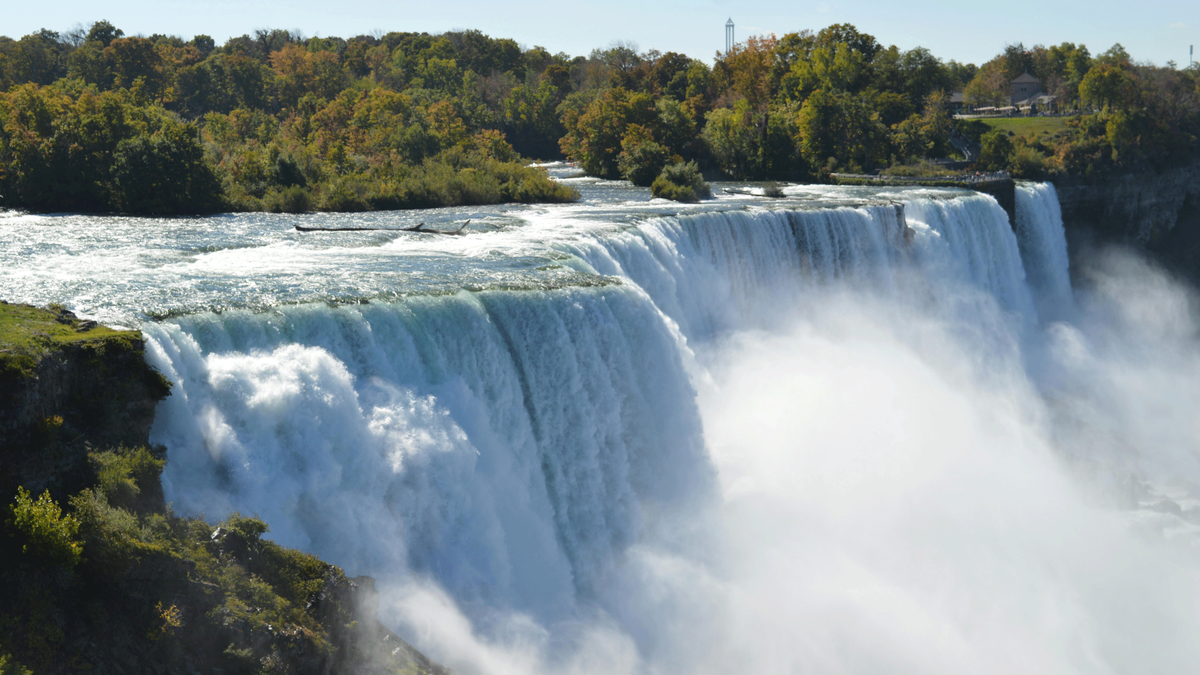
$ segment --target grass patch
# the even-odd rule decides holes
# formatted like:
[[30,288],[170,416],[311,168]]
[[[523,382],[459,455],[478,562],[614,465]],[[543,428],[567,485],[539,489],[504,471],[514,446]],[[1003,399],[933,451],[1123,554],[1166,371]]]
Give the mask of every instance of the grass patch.
[[0,382],[33,375],[38,363],[45,355],[58,348],[87,343],[98,344],[117,340],[126,348],[134,341],[141,341],[141,334],[137,331],[119,331],[88,321],[81,320],[61,306],[52,305],[47,308],[39,308],[27,305],[9,304],[0,300]]
[[1035,140],[1040,140],[1044,136],[1052,137],[1063,131],[1067,130],[1067,123],[1072,117],[1027,117],[1025,118],[985,118],[977,120],[996,130],[1008,131],[1017,136],[1033,136]]
[[925,160],[913,164],[897,165],[883,169],[880,173],[885,176],[929,178],[940,178],[950,176],[964,176],[972,173],[964,170],[953,170]]

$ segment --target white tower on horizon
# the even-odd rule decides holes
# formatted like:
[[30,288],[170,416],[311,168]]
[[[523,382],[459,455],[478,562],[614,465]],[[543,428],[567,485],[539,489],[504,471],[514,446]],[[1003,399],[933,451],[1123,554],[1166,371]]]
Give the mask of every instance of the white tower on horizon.
[[726,47],[725,49],[726,53],[730,52],[735,44],[734,31],[734,23],[730,17],[725,26],[725,35]]

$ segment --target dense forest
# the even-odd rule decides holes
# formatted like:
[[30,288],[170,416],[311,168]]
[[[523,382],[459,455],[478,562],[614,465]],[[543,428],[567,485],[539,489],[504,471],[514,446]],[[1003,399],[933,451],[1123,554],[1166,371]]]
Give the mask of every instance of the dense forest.
[[[574,191],[526,164],[531,159],[570,158],[590,174],[654,187],[655,194],[691,200],[704,194],[698,168],[736,179],[824,180],[832,171],[859,172],[953,156],[952,133],[983,142],[979,166],[1032,177],[1176,161],[1192,154],[1200,128],[1197,70],[1135,63],[1119,44],[1094,58],[1083,45],[1025,48],[1017,43],[981,67],[940,60],[923,47],[903,51],[845,24],[782,36],[752,37],[708,64],[675,52],[643,51],[625,43],[575,57],[469,31],[308,38],[283,30],[260,30],[217,46],[210,37],[128,36],[106,21],[63,34],[45,30],[18,39],[0,39],[0,204],[33,210],[180,213],[226,210],[354,210],[573,199]],[[1085,110],[1052,136],[1020,136],[952,118],[949,93],[963,90],[971,103],[999,102],[1016,74],[1035,74],[1060,101]]]

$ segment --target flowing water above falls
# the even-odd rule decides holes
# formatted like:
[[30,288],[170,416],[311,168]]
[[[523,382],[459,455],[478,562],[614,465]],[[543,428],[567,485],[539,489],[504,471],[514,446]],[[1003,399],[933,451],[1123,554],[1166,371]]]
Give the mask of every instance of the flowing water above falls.
[[177,385],[158,413],[152,437],[169,448],[165,488],[178,511],[218,517],[235,510],[264,517],[275,539],[382,581],[385,619],[432,656],[464,672],[764,672],[1166,671],[1197,656],[1185,636],[1200,624],[1198,432],[1190,414],[1200,397],[1200,364],[1188,294],[1135,259],[1118,256],[1093,261],[1094,288],[1072,290],[1057,199],[1050,185],[1019,185],[1016,224],[989,197],[960,191],[789,188],[788,199],[724,198],[692,207],[646,201],[645,192],[611,183],[577,180],[586,198],[579,205],[301,218],[300,223],[386,227],[472,220],[470,236],[457,238],[395,232],[297,233],[291,216],[246,216],[160,221],[72,216],[0,218],[0,295],[11,301],[63,302],[102,320],[140,326],[150,339],[147,357]]

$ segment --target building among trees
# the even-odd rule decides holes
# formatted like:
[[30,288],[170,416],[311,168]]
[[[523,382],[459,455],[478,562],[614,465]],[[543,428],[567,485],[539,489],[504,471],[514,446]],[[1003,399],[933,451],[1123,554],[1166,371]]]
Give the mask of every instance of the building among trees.
[[954,112],[998,113],[1002,114],[1023,111],[1036,112],[1053,106],[1056,98],[1044,91],[1040,80],[1028,72],[1024,73],[1009,82],[1007,97],[1000,94],[1003,90],[995,93],[1002,95],[990,97],[994,99],[991,105],[971,108],[969,104],[971,96],[962,92],[954,92],[950,99],[950,108]]
[[1026,71],[1011,82],[1011,90],[1010,101],[1014,106],[1020,101],[1024,101],[1042,93],[1042,86],[1040,81],[1035,77]]

